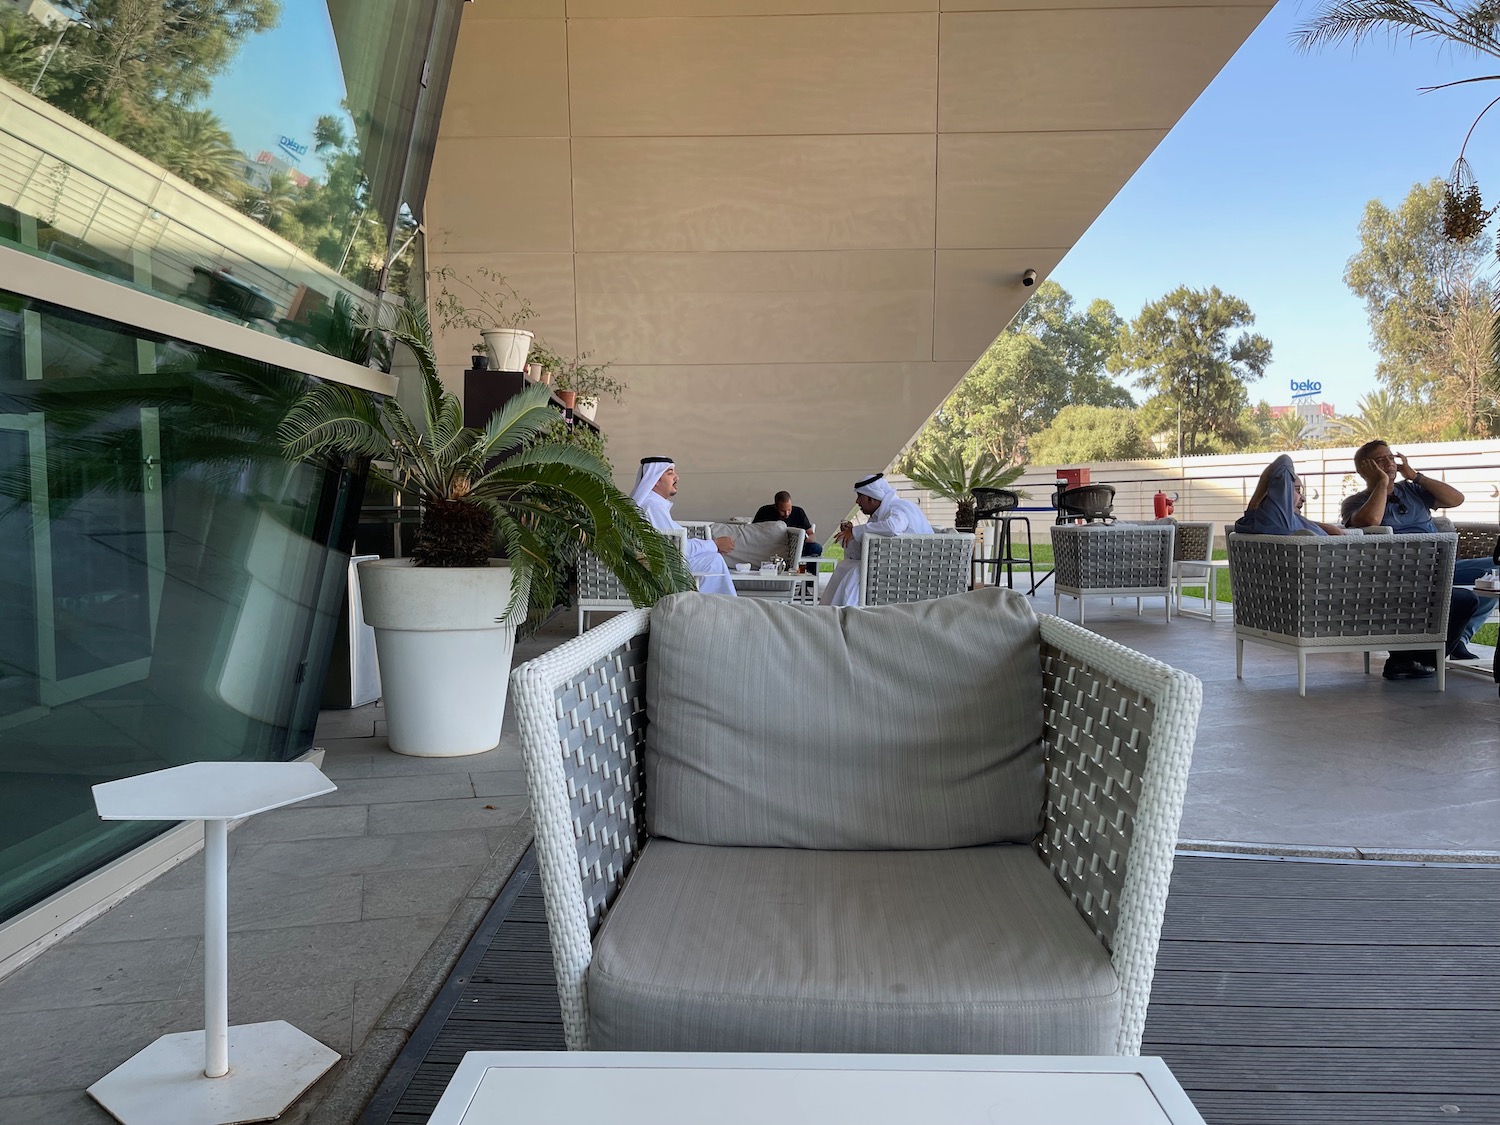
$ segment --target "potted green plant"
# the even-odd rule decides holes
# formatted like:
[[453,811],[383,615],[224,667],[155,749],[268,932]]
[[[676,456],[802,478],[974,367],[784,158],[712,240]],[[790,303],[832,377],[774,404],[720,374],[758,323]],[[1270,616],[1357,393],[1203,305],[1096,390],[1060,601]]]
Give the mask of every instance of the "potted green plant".
[[960,450],[936,452],[914,458],[903,471],[916,486],[956,503],[954,526],[960,530],[973,530],[976,524],[974,499],[972,493],[975,488],[1002,488],[1019,478],[1025,470],[1025,464],[1002,466],[992,454],[983,451],[968,464]]
[[422,513],[409,558],[366,561],[358,569],[365,618],[375,629],[391,750],[409,755],[448,756],[483,752],[498,743],[516,628],[528,612],[546,612],[554,603],[559,581],[583,549],[590,550],[619,577],[637,604],[649,604],[667,592],[693,588],[681,557],[613,484],[606,463],[578,446],[537,438],[558,420],[545,387],[530,387],[509,401],[483,428],[463,427],[460,401],[439,382],[426,312],[420,304],[410,303],[399,311],[393,339],[413,353],[422,381],[423,418],[420,428],[393,399],[380,400],[347,385],[321,384],[295,401],[277,433],[286,455],[294,459],[332,455],[370,458],[372,478],[421,501]]
[[478,330],[489,355],[492,370],[516,372],[524,371],[535,334],[522,327],[536,315],[529,300],[519,294],[503,273],[480,266],[473,275],[458,273],[449,266],[430,272],[429,281],[437,287],[432,304],[440,326],[444,331],[461,328]]
[[606,395],[618,402],[627,385],[606,374],[613,363],[590,364],[591,353],[586,352],[560,363],[554,374],[554,385],[558,392],[572,392],[575,397],[575,409],[580,416],[593,422],[597,410],[598,400]]

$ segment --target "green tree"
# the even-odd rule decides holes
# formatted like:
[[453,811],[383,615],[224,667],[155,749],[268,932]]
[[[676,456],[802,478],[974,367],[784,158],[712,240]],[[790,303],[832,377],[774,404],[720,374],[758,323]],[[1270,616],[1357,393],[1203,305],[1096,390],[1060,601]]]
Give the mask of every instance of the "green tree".
[[1061,465],[1151,457],[1151,450],[1141,431],[1135,410],[1129,408],[1073,405],[1062,409],[1048,427],[1032,438],[1028,445],[1030,455],[1034,463],[1045,465]]
[[148,143],[161,124],[157,109],[166,103],[186,107],[211,91],[213,78],[224,70],[246,36],[274,27],[280,17],[280,0],[81,0],[75,7],[88,34],[70,33],[70,81],[59,94],[57,103],[70,112],[148,156],[156,156]]
[[[49,35],[46,28],[15,10],[0,7],[0,77],[27,90],[39,75],[43,63],[56,37],[56,32]],[[54,88],[58,80],[50,65],[42,86],[37,93],[46,98],[50,88]]]
[[1308,422],[1293,410],[1287,410],[1274,419],[1269,436],[1272,442],[1272,448],[1282,451],[1296,450],[1306,448],[1310,442]]
[[1083,312],[1075,311],[1071,295],[1051,280],[1043,282],[1012,323],[991,345],[913,441],[897,465],[903,470],[925,457],[958,455],[968,464],[985,453],[1002,465],[1026,460],[1028,438],[1045,428],[1065,406],[1080,404],[1117,407],[1131,405],[1130,394],[1106,375],[1105,364],[1122,323],[1108,302],[1096,300]]
[[1376,199],[1368,202],[1359,229],[1361,248],[1347,263],[1344,282],[1364,301],[1378,360],[1377,375],[1397,400],[1422,407],[1421,429],[1426,436],[1485,436],[1495,432],[1500,405],[1500,383],[1491,349],[1491,328],[1496,290],[1488,275],[1491,239],[1482,235],[1459,244],[1444,238],[1441,211],[1444,186],[1437,179],[1415,185],[1395,211]]
[[1182,286],[1147,306],[1122,334],[1119,352],[1110,360],[1111,370],[1134,372],[1138,385],[1152,392],[1143,419],[1156,424],[1179,411],[1183,453],[1192,454],[1216,451],[1216,440],[1232,447],[1244,439],[1239,417],[1248,403],[1247,383],[1262,377],[1271,357],[1271,343],[1262,336],[1242,330],[1254,324],[1254,315],[1243,300],[1220,291],[1216,286],[1203,291]]

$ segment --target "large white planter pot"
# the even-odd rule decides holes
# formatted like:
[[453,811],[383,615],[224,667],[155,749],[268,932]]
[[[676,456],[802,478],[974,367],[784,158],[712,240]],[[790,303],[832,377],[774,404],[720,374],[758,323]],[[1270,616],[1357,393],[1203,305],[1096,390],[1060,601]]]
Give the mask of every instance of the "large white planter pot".
[[491,366],[494,370],[510,372],[525,372],[527,365],[527,359],[535,335],[527,330],[504,328],[493,328],[480,331],[488,353]]
[[508,562],[493,560],[488,568],[413,567],[409,560],[378,559],[358,564],[364,619],[374,629],[390,749],[404,755],[441,757],[483,753],[499,743],[516,630],[525,615],[524,593],[514,616],[505,615],[511,599],[512,573]]
[[576,399],[574,409],[575,414],[591,422],[595,420],[599,400],[595,398],[585,398],[580,396]]

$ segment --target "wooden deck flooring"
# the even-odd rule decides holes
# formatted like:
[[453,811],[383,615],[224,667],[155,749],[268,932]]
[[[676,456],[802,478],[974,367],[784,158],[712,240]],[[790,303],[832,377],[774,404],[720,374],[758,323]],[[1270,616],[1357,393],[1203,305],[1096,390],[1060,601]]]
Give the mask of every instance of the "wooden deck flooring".
[[[1418,1125],[1423,1122],[1500,1125],[1500,868],[1183,855],[1176,862],[1143,1052],[1164,1057],[1210,1125]],[[562,1049],[562,1033],[534,855],[528,853],[362,1119],[360,1125],[424,1125],[465,1050]]]

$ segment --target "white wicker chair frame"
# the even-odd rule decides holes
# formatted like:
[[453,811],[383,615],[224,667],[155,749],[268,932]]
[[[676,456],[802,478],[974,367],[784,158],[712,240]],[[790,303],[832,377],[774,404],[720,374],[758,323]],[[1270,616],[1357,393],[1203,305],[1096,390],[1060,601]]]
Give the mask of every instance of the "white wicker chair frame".
[[[1033,845],[1109,953],[1123,992],[1122,1021],[1114,1048],[1119,1055],[1139,1054],[1203,689],[1197,679],[1058,618],[1041,616],[1046,792],[1042,832]],[[543,889],[567,1047],[588,1050],[587,982],[593,938],[645,843],[643,744],[650,611],[637,609],[515,669],[512,688],[534,813]]]
[[869,606],[926,600],[965,592],[969,589],[974,538],[972,532],[903,533],[895,536],[866,535],[861,542],[860,575],[860,605]]
[[1142,600],[1149,596],[1163,596],[1167,621],[1171,620],[1172,566],[1175,524],[1129,524],[1117,523],[1110,525],[1090,524],[1053,526],[1055,608],[1060,614],[1062,594],[1077,598],[1080,624],[1085,620],[1085,596],[1135,596],[1139,616],[1142,611]]
[[[635,604],[620,581],[590,550],[579,557],[576,604],[577,616],[577,633],[582,634],[588,626],[588,618],[591,613],[607,611],[615,612],[635,608]],[[686,531],[669,531],[662,534],[673,540],[680,552],[687,537]]]
[[1187,584],[1204,585],[1207,615],[1212,621],[1217,619],[1218,602],[1210,585],[1217,580],[1213,565],[1214,524],[1208,521],[1182,521],[1177,523],[1173,544],[1172,584],[1176,611],[1180,616],[1184,613],[1183,590]]
[[[1400,651],[1441,649],[1445,646],[1457,536],[1450,533],[1324,537],[1232,534],[1228,540],[1237,651],[1237,678],[1243,678],[1243,654],[1246,641],[1293,651],[1297,656],[1299,697],[1306,695],[1306,657],[1310,651],[1361,651],[1364,655],[1364,671],[1369,673],[1371,650]],[[1445,691],[1445,661],[1437,660],[1436,689]]]

